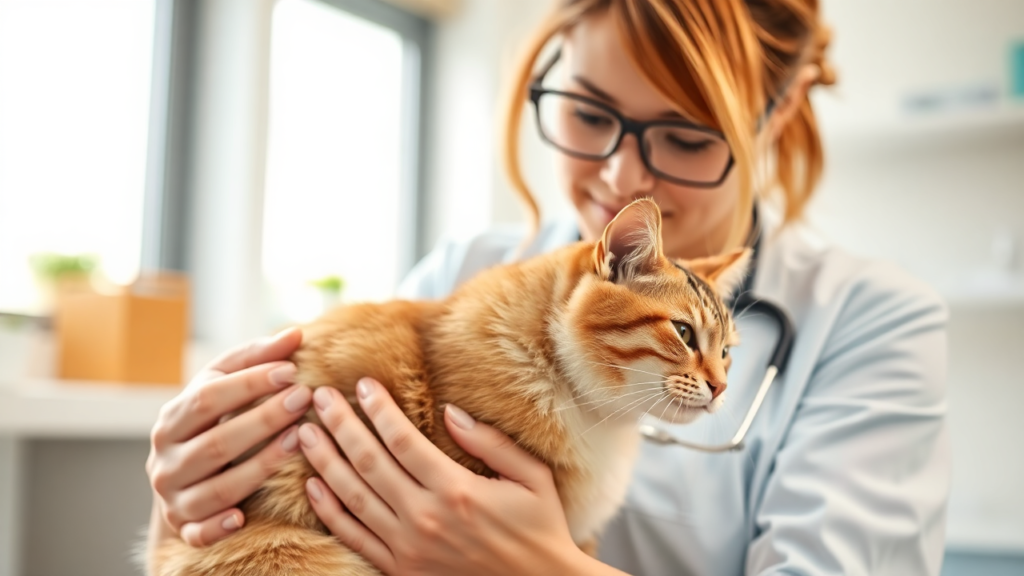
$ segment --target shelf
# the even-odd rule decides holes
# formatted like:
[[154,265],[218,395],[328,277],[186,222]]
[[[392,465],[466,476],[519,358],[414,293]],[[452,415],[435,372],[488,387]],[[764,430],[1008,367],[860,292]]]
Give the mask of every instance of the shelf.
[[16,382],[0,382],[0,435],[42,437],[135,438],[147,438],[161,406],[180,392],[181,388],[175,386],[133,385],[39,379]]
[[997,107],[978,109],[964,109],[908,113],[881,110],[873,114],[849,112],[841,105],[821,99],[818,107],[822,135],[827,146],[841,149],[891,150],[895,148],[975,145],[987,142],[997,142],[1019,138],[1024,140],[1024,102],[1007,102]]
[[936,283],[936,288],[952,307],[1024,307],[1024,274],[1000,274],[987,271],[980,271],[972,274],[966,274],[954,279]]
[[950,517],[948,525],[946,545],[947,549],[958,552],[1000,554],[1024,554],[1024,518],[1015,522],[1005,520],[1001,521],[982,520],[962,521]]

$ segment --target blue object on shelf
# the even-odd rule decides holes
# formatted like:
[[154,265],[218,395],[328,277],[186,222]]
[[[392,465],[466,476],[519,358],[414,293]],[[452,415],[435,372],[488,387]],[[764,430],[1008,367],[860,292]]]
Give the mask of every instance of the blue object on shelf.
[[1007,553],[977,553],[961,552],[946,550],[941,576],[1021,576],[1024,572],[1024,555]]
[[1024,38],[1014,42],[1011,48],[1010,59],[1010,83],[1011,93],[1014,97],[1024,99]]

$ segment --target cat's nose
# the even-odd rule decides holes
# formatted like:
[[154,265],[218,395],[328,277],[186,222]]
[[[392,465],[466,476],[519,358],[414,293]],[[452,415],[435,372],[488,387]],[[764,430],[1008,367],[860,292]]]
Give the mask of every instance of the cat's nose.
[[722,381],[706,380],[706,383],[710,390],[712,395],[712,400],[716,399],[720,395],[724,392],[727,386],[726,382]]

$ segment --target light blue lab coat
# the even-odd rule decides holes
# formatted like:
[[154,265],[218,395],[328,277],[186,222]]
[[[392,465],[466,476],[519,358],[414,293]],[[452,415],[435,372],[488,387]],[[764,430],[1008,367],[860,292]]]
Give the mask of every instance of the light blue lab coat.
[[[742,453],[710,454],[643,441],[624,507],[605,532],[600,545],[600,559],[633,575],[860,575],[883,576],[938,575],[943,555],[946,505],[950,486],[950,450],[945,418],[946,308],[934,292],[891,265],[859,259],[824,243],[802,226],[775,226],[770,212],[762,210],[765,232],[754,285],[755,295],[775,302],[791,315],[797,333],[788,369],[775,383],[753,425]],[[762,378],[779,330],[768,318],[738,312],[737,326],[743,343],[735,348],[724,409],[693,424],[666,427],[682,439],[721,443],[731,437]],[[406,298],[440,298],[483,268],[511,260],[523,236],[514,232],[489,232],[466,241],[444,241],[411,272],[399,292]],[[579,231],[572,221],[545,225],[523,256],[543,253],[577,240]]]

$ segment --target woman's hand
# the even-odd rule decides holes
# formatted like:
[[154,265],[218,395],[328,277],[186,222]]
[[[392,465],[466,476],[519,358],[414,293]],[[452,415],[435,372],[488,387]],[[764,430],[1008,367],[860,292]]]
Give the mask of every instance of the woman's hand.
[[[208,545],[225,537],[243,525],[245,517],[235,505],[252,493],[297,449],[297,429],[290,428],[248,460],[238,466],[224,469],[228,463],[295,421],[307,411],[311,398],[310,388],[292,386],[296,372],[294,364],[284,361],[300,346],[302,335],[298,329],[289,329],[270,339],[256,341],[225,353],[202,370],[178,396],[163,406],[151,435],[151,451],[145,467],[155,494],[149,546],[176,533],[192,546]],[[253,410],[222,422],[226,415],[270,394],[276,394]]]
[[450,459],[416,429],[379,383],[364,378],[356,388],[360,403],[385,444],[386,449],[363,424],[346,400],[333,388],[317,388],[313,400],[320,418],[349,459],[342,458],[322,428],[308,423],[300,427],[299,436],[304,453],[323,479],[310,478],[306,489],[316,513],[340,541],[369,560],[387,574],[519,574],[569,573],[569,567],[588,560],[573,543],[550,470],[497,430],[474,420],[460,409],[448,404],[444,422],[455,441],[468,453],[480,459],[501,476],[495,480],[476,475]]

